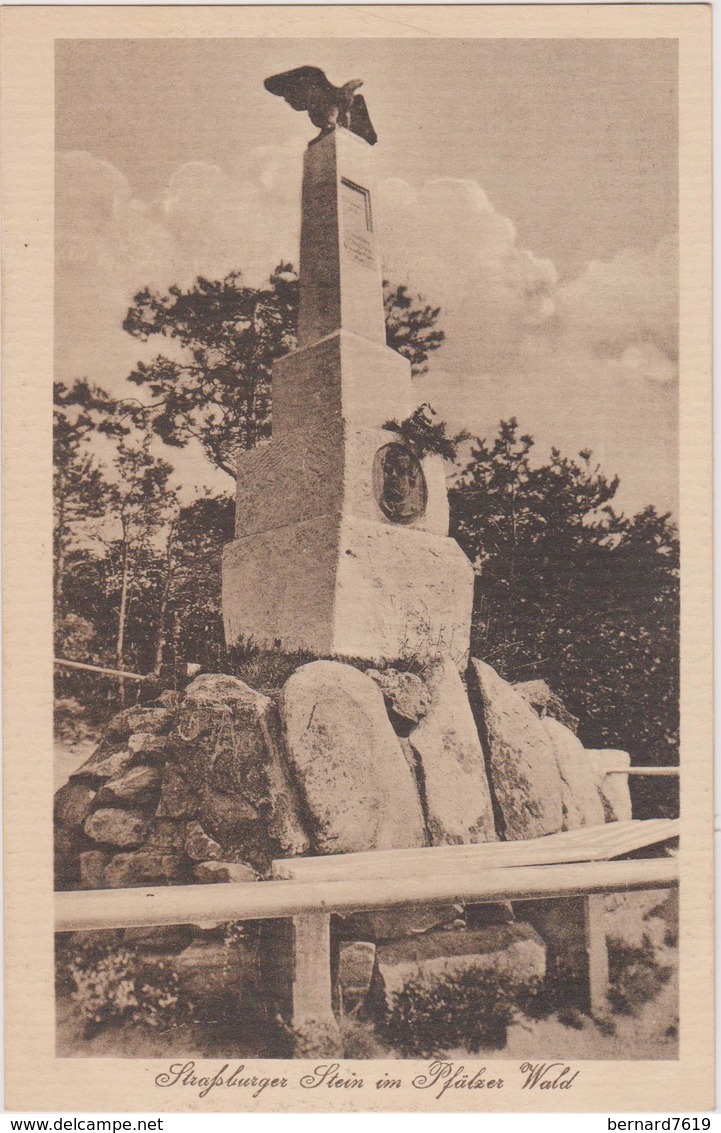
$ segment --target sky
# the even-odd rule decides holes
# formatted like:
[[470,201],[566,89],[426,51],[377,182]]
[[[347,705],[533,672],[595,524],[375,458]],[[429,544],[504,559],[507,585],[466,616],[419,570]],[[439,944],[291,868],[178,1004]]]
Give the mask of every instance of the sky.
[[[678,299],[677,242],[677,46],[671,40],[472,40],[428,39],[349,40],[261,39],[58,41],[56,52],[56,380],[71,382],[82,375],[118,394],[138,395],[125,379],[137,361],[158,351],[158,343],[142,345],[121,330],[122,318],[138,289],[190,284],[197,274],[218,278],[239,268],[250,283],[260,284],[281,258],[298,263],[301,161],[304,147],[316,132],[308,120],[263,89],[264,77],[305,63],[319,65],[336,84],[359,76],[376,131],[377,216],[385,273],[394,282],[406,282],[441,309],[446,341],[417,385],[418,401],[429,400],[450,425],[493,437],[500,419],[515,415],[544,457],[554,445],[570,456],[589,447],[605,473],[622,478],[616,503],[629,513],[649,504],[675,511],[677,495]],[[187,485],[229,489],[229,480],[197,454],[164,450]]]

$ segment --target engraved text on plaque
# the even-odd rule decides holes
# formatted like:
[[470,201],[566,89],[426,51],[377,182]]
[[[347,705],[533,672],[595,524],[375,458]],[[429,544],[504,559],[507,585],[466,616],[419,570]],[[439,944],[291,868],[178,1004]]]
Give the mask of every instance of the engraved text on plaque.
[[364,267],[371,268],[375,266],[375,260],[373,244],[373,231],[370,194],[368,190],[343,177],[341,181],[342,191],[343,246],[353,261]]

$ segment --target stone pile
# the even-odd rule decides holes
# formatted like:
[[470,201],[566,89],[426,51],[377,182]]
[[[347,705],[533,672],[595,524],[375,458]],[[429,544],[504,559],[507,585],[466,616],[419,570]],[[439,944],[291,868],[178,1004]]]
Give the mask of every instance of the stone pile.
[[[605,752],[587,752],[574,733],[575,721],[541,681],[513,688],[486,664],[473,660],[463,677],[451,662],[439,658],[416,672],[395,667],[373,668],[322,660],[303,665],[271,696],[227,675],[201,675],[181,694],[166,692],[152,705],[126,709],[110,721],[99,747],[56,794],[56,887],[86,889],[257,880],[268,877],[275,858],[530,838],[628,816],[631,807],[625,778],[615,775],[610,789],[603,780]],[[390,988],[417,966],[450,970],[469,965],[503,967],[523,953],[536,976],[545,970],[544,942],[529,925],[515,923],[510,905],[466,909],[444,905],[338,918],[337,933],[346,960],[338,963],[343,995],[356,1006],[378,978]],[[204,972],[213,968],[213,941],[187,926],[169,930],[136,930],[135,946],[181,949],[180,968],[190,971],[195,950],[202,949]]]

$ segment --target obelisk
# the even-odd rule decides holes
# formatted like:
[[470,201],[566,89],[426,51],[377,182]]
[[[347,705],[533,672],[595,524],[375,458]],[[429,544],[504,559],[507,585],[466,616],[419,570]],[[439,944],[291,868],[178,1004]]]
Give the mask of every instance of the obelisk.
[[386,345],[381,270],[376,225],[371,144],[338,124],[311,142],[305,154],[302,199],[298,348],[274,364],[271,441],[238,461],[235,540],[225,548],[223,564],[223,612],[228,645],[242,641],[289,652],[306,651],[316,656],[361,659],[376,662],[422,659],[444,653],[463,668],[468,656],[474,573],[470,563],[448,532],[448,505],[442,460],[432,455],[421,460],[383,423],[406,418],[414,407],[409,361]]

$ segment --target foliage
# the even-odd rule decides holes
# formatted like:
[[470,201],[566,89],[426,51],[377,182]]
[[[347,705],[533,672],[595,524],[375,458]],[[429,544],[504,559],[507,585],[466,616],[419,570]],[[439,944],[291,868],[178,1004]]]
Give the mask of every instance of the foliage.
[[608,941],[609,971],[609,1001],[612,1007],[621,1014],[634,1015],[645,1004],[656,996],[663,985],[669,981],[673,971],[672,967],[659,962],[656,950],[648,936],[644,936],[641,946],[634,946],[611,936]]
[[250,641],[239,641],[228,653],[227,672],[242,680],[253,688],[267,694],[279,690],[299,667],[319,658],[307,651],[299,651],[291,653],[283,652],[279,649],[262,649]]
[[394,419],[385,423],[383,428],[397,433],[420,461],[427,455],[433,454],[438,455],[448,462],[453,462],[457,459],[459,445],[470,437],[465,431],[452,436],[448,436],[445,422],[433,420],[437,416],[429,403],[423,403],[408,417],[401,422]]
[[420,376],[428,371],[426,363],[430,354],[441,347],[445,337],[444,332],[437,326],[441,308],[428,305],[421,296],[404,285],[394,285],[384,279],[383,284],[387,344],[404,356],[411,362],[413,376]]
[[227,664],[221,608],[221,564],[223,547],[234,538],[235,507],[233,498],[223,495],[204,494],[180,509],[174,531],[174,537],[168,567],[170,577],[165,616],[167,638],[172,658],[201,665],[205,669],[222,670]]
[[519,1019],[540,989],[540,982],[534,978],[521,981],[510,974],[476,967],[471,967],[454,975],[425,975],[420,972],[406,981],[401,991],[395,996],[383,1029],[385,1038],[405,1056],[426,1058],[440,1056],[458,1046],[475,1054],[483,1047],[499,1048],[504,1045],[507,1027]]
[[86,383],[78,383],[71,389],[60,383],[54,383],[53,439],[53,495],[54,517],[53,537],[54,559],[54,592],[56,611],[61,616],[64,606],[64,583],[68,557],[87,533],[89,521],[100,518],[105,512],[107,485],[95,457],[88,451],[87,440],[96,427],[93,417],[82,402],[82,395],[91,391]]
[[[520,434],[516,420],[503,422],[493,442],[477,441],[451,493],[451,530],[474,564],[477,573],[472,632],[472,655],[487,661],[510,681],[543,677],[581,721],[579,734],[586,747],[622,748],[631,752],[635,764],[670,764],[676,761],[678,737],[679,542],[673,522],[650,507],[630,518],[615,513],[611,505],[619,482],[603,475],[585,451],[575,461],[553,450],[549,462],[533,463],[533,438]],[[670,793],[653,781],[652,797],[657,801],[664,790],[666,813],[675,805]]]
[[[138,363],[128,379],[149,393],[152,400],[144,408],[140,401],[128,409],[168,445],[180,448],[197,440],[211,463],[234,478],[237,452],[251,449],[270,436],[272,399],[271,381],[273,361],[295,348],[299,292],[298,279],[290,263],[279,263],[264,287],[254,289],[243,283],[241,272],[232,272],[220,282],[199,278],[187,291],[172,285],[166,295],[146,288],[136,295],[124,321],[124,329],[143,342],[157,335],[179,344],[171,357],[159,353],[150,363]],[[440,347],[444,334],[436,325],[441,310],[426,305],[422,298],[404,286],[385,284],[385,303],[388,343],[409,359],[416,373],[422,373],[429,354]]]
[[182,361],[159,355],[149,364],[139,363],[128,379],[138,386],[147,388],[153,400],[147,412],[147,424],[168,446],[183,447],[192,440],[198,440],[210,462],[233,477],[236,451],[250,449],[270,435],[271,379],[273,361],[294,348],[298,282],[289,265],[280,263],[265,288],[257,289],[243,285],[241,273],[233,272],[218,282],[199,277],[187,291],[173,285],[166,296],[146,288],[136,295],[123,323],[124,329],[143,342],[156,334],[177,341],[183,349]]
[[83,943],[71,953],[68,963],[68,972],[74,989],[72,995],[87,1025],[93,1028],[112,1022],[128,1020],[154,1028],[175,1025],[187,1017],[190,1008],[181,995],[176,974],[163,960],[149,961],[144,959],[134,950],[117,943],[105,941],[89,941]]
[[55,735],[65,743],[73,745],[95,737],[97,733],[88,720],[84,704],[72,697],[56,697],[54,704],[54,727]]

